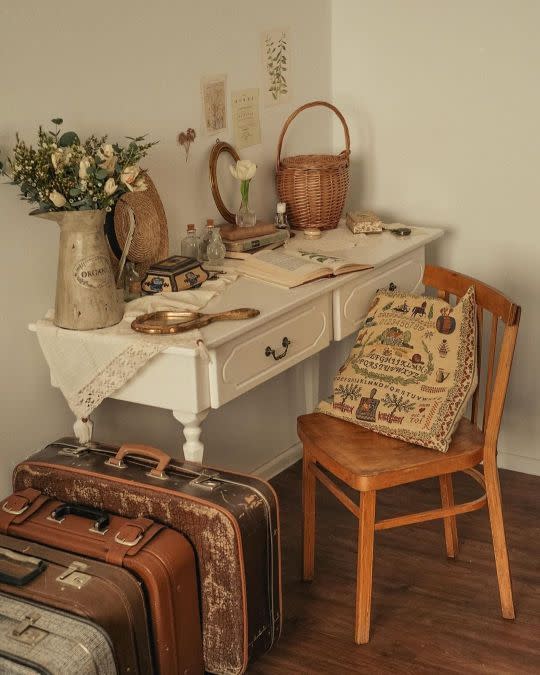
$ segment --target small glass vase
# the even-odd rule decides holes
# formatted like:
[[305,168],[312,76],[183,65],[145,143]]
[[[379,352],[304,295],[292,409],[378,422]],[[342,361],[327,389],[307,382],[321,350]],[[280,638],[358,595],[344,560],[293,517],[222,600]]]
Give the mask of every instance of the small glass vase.
[[241,204],[236,214],[236,225],[240,227],[253,227],[256,223],[256,215],[254,211],[249,208],[249,190],[250,180],[243,180],[241,183]]

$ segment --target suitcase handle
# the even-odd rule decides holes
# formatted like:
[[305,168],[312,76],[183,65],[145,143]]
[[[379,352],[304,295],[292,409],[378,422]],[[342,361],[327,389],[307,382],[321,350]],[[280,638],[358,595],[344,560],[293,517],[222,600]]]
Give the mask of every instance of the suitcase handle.
[[117,453],[114,457],[108,459],[105,463],[116,468],[123,469],[127,467],[124,459],[128,454],[154,460],[157,462],[157,466],[149,471],[147,475],[154,478],[163,479],[167,479],[166,468],[171,461],[171,457],[163,451],[148,445],[134,444],[124,444],[119,449]]
[[40,575],[47,567],[47,563],[43,560],[32,556],[24,555],[2,547],[0,550],[0,582],[19,587],[25,585],[30,581]]
[[75,515],[90,519],[95,521],[93,529],[97,532],[103,533],[109,526],[109,515],[105,512],[95,508],[82,505],[72,504],[62,504],[51,513],[51,518],[56,521],[60,522],[68,515]]

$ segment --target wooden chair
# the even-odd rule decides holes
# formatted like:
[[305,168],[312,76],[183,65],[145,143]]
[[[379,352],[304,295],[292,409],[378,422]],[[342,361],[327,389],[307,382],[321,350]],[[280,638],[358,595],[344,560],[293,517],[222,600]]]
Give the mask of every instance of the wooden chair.
[[[303,580],[312,580],[314,575],[315,535],[315,491],[317,479],[359,519],[358,539],[355,642],[360,644],[369,642],[374,536],[375,531],[443,518],[447,555],[454,559],[458,551],[456,516],[488,505],[503,618],[514,619],[514,611],[510,573],[503,519],[500,486],[496,460],[498,437],[520,317],[520,308],[496,290],[476,280],[446,269],[427,266],[424,275],[424,284],[437,290],[437,295],[449,301],[452,295],[459,299],[471,285],[475,286],[478,311],[478,365],[482,364],[482,333],[485,313],[491,313],[491,327],[485,367],[485,394],[483,414],[479,425],[480,384],[472,398],[471,419],[462,419],[446,454],[380,435],[351,423],[318,413],[301,416],[298,420],[298,432],[303,444]],[[429,477],[439,477],[442,508],[375,521],[376,491]],[[464,471],[482,486],[484,494],[476,500],[460,504],[454,504],[452,476],[456,471]],[[336,477],[360,493],[359,504],[353,502],[330,476]],[[497,337],[499,319],[504,327],[499,349]],[[483,461],[483,473],[474,467]]]

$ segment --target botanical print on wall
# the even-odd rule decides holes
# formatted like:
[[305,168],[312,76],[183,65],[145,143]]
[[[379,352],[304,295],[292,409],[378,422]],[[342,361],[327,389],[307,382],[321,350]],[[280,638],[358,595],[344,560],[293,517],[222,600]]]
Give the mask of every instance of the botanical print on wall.
[[288,29],[273,29],[262,34],[262,63],[264,76],[263,97],[266,105],[276,105],[290,101],[290,38]]
[[225,131],[227,129],[226,84],[227,79],[226,75],[218,75],[216,76],[203,78],[201,82],[202,99],[204,119],[204,124],[207,134],[212,135]]

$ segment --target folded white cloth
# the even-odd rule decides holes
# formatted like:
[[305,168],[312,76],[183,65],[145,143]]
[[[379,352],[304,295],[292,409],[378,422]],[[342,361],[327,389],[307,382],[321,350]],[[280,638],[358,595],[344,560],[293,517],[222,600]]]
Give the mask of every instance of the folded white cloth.
[[60,388],[72,412],[79,418],[87,418],[101,401],[119,389],[146,363],[158,353],[171,346],[180,346],[198,349],[204,359],[208,355],[199,329],[172,335],[149,335],[135,332],[131,328],[132,320],[142,314],[161,310],[198,311],[238,277],[234,274],[227,274],[215,280],[208,281],[199,289],[141,297],[126,304],[123,321],[114,326],[98,330],[76,331],[59,328],[54,325],[52,312],[35,324],[40,345],[50,369],[52,383]]

